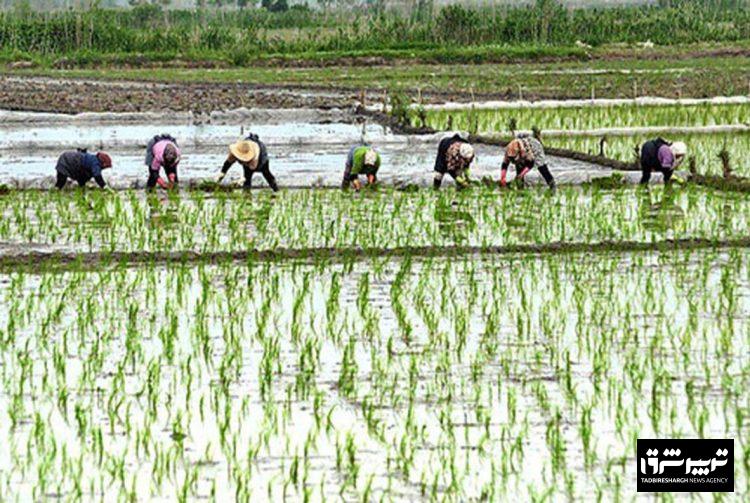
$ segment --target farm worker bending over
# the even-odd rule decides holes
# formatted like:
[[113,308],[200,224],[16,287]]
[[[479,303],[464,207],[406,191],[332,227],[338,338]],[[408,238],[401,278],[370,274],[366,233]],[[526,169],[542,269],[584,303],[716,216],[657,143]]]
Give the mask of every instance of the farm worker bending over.
[[112,167],[112,161],[109,155],[104,152],[98,152],[96,155],[88,153],[84,150],[64,152],[59,158],[56,167],[57,178],[56,181],[56,187],[61,190],[66,184],[68,179],[75,180],[82,188],[92,177],[101,188],[106,188],[106,183],[102,175],[102,170],[107,169]]
[[508,168],[511,163],[515,164],[516,172],[516,179],[522,181],[528,172],[536,166],[550,188],[554,190],[555,186],[555,181],[547,165],[545,153],[542,143],[537,139],[528,135],[518,135],[518,136],[509,143],[506,148],[505,155],[501,168],[501,176],[500,183],[504,188],[507,184],[506,178]]
[[682,163],[687,153],[687,147],[685,143],[681,142],[670,143],[658,137],[657,139],[645,142],[642,147],[641,152],[641,161],[642,177],[640,183],[645,185],[649,182],[652,170],[662,172],[665,184],[670,182],[674,170]]
[[[177,176],[177,168],[181,158],[181,154],[176,141],[171,135],[164,134],[155,136],[148,142],[145,163],[149,169],[149,177],[147,183],[147,188],[154,188],[157,184],[164,189],[169,189],[174,188],[178,181]],[[166,181],[160,176],[160,170],[163,168],[168,181]]]
[[442,139],[438,148],[438,152],[434,168],[435,173],[433,185],[435,189],[439,189],[442,183],[442,179],[446,173],[450,175],[455,179],[456,183],[459,188],[466,188],[469,184],[468,172],[470,166],[475,156],[474,147],[460,136],[456,134],[453,136]]
[[243,166],[244,174],[244,180],[243,189],[250,189],[252,185],[252,178],[255,173],[259,171],[273,191],[277,192],[279,189],[275,178],[270,171],[270,165],[266,147],[256,134],[250,134],[245,140],[241,140],[229,147],[229,154],[224,163],[219,174],[216,179],[217,183],[221,183],[231,166],[236,162]]
[[375,184],[378,170],[381,164],[381,159],[379,154],[372,147],[364,145],[352,147],[349,152],[346,161],[342,184],[342,189],[346,189],[352,185],[357,192],[361,189],[362,185],[359,179],[360,175],[365,175],[369,185]]

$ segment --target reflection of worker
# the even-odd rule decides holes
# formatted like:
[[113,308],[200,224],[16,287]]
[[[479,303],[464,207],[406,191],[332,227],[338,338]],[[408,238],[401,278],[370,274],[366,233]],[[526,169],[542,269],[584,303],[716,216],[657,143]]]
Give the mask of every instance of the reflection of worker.
[[104,152],[99,152],[94,155],[83,150],[65,152],[59,157],[56,167],[57,177],[55,187],[61,190],[66,184],[68,179],[74,180],[82,187],[93,178],[100,188],[106,188],[106,183],[102,175],[102,170],[107,169],[112,167],[112,161],[109,155]]
[[641,221],[643,227],[650,231],[663,232],[676,229],[684,221],[685,213],[683,209],[678,203],[676,198],[677,192],[671,189],[671,185],[667,185],[664,191],[659,192],[657,197],[649,190],[639,191],[639,214]]
[[444,205],[438,204],[435,211],[434,218],[438,230],[442,237],[447,241],[456,244],[465,244],[469,241],[469,237],[476,227],[476,221],[470,212],[462,211],[457,208],[456,205]]
[[469,185],[468,171],[470,166],[474,159],[475,155],[474,149],[472,145],[462,138],[459,134],[455,134],[454,136],[443,138],[439,144],[437,157],[434,168],[435,173],[433,186],[436,189],[440,188],[443,178],[446,173],[452,176],[459,188],[464,188]]
[[[147,188],[154,188],[157,184],[164,189],[171,189],[175,187],[178,181],[177,176],[177,168],[181,158],[181,154],[176,141],[172,136],[165,134],[154,136],[147,145],[145,163],[149,169],[149,177],[147,183]],[[159,175],[162,168],[167,176],[167,182]]]
[[260,172],[268,184],[274,192],[279,190],[276,180],[270,170],[270,164],[265,144],[255,134],[251,134],[244,140],[239,141],[229,146],[229,153],[219,174],[216,179],[217,183],[221,183],[232,165],[237,162],[243,167],[244,173],[244,180],[243,189],[250,189],[252,186],[252,177],[256,172]]
[[683,161],[687,153],[687,147],[685,143],[681,142],[670,143],[661,138],[645,142],[642,147],[641,152],[641,163],[642,177],[640,183],[646,185],[649,181],[653,170],[663,173],[664,183],[670,183],[674,171]]
[[381,164],[381,159],[379,153],[374,150],[371,146],[363,145],[351,147],[347,157],[342,183],[342,189],[346,189],[351,186],[357,191],[361,190],[362,184],[360,180],[360,175],[365,175],[369,186],[376,183],[377,177],[377,173]]
[[542,143],[537,139],[527,135],[519,135],[508,144],[506,148],[505,155],[501,168],[501,176],[500,183],[502,187],[506,186],[507,169],[512,162],[515,166],[516,170],[516,179],[522,182],[528,172],[535,167],[537,168],[551,190],[555,188],[555,181],[547,165],[545,153]]

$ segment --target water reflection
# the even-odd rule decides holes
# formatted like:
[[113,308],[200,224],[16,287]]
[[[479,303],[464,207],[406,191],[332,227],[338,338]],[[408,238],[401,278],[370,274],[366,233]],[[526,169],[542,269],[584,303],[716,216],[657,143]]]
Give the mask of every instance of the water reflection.
[[476,227],[476,222],[473,216],[468,212],[460,210],[459,202],[454,200],[450,204],[440,205],[435,209],[434,218],[437,223],[439,232],[443,238],[450,242],[461,245],[467,243],[471,234]]
[[659,191],[661,194],[655,194],[650,187],[644,187],[638,191],[639,195],[639,203],[640,217],[643,227],[651,231],[659,232],[663,232],[674,229],[685,220],[685,213],[681,206],[676,202],[677,196],[677,190],[672,186],[665,186],[663,190]]

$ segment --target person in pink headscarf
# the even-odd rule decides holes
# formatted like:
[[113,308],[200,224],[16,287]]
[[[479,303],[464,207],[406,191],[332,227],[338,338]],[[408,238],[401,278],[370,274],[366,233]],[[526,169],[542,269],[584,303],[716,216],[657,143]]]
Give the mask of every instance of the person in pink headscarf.
[[[147,183],[147,188],[151,189],[158,185],[164,189],[173,189],[178,183],[177,170],[181,157],[181,153],[177,145],[177,141],[172,136],[164,134],[153,137],[149,142],[147,146],[146,160],[145,162],[149,169],[149,177]],[[159,176],[163,167],[167,180]]]

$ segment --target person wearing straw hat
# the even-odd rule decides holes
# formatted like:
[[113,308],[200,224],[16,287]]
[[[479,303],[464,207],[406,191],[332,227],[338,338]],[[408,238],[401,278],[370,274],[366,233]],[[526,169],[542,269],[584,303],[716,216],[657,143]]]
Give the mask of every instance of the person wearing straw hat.
[[536,167],[551,190],[555,190],[556,184],[547,164],[544,149],[542,144],[538,139],[526,134],[520,134],[507,145],[503,162],[501,166],[501,174],[500,185],[504,188],[507,184],[506,178],[508,168],[511,163],[514,164],[516,171],[516,180],[523,182],[527,173]]
[[81,188],[85,186],[87,182],[93,178],[101,189],[108,188],[102,174],[102,170],[112,168],[112,158],[105,152],[99,152],[95,155],[79,149],[80,150],[64,152],[58,159],[56,167],[56,188],[61,189],[67,184],[68,179],[75,180]]
[[260,172],[272,190],[276,193],[279,189],[276,180],[270,170],[270,165],[265,144],[255,134],[251,134],[245,139],[239,141],[229,146],[229,154],[225,161],[220,173],[216,176],[216,182],[221,184],[231,166],[235,163],[242,165],[244,172],[244,180],[243,189],[250,189],[252,186],[252,177],[256,172]]
[[674,170],[682,163],[686,156],[687,152],[687,147],[685,143],[681,142],[670,143],[660,137],[644,143],[641,149],[641,157],[640,161],[642,173],[642,177],[640,183],[644,185],[649,183],[652,171],[658,171],[662,173],[665,185],[670,183]]
[[351,148],[348,154],[345,167],[342,184],[342,189],[348,189],[351,185],[357,192],[362,188],[362,184],[360,180],[360,175],[365,175],[369,186],[376,184],[377,174],[381,164],[381,159],[379,154],[373,147],[366,145],[358,145]]
[[[177,173],[177,168],[181,159],[181,153],[179,149],[175,138],[167,134],[163,134],[154,136],[147,145],[145,163],[149,169],[149,177],[147,183],[147,188],[152,189],[157,185],[166,190],[174,188],[178,182]],[[167,182],[159,175],[162,168],[167,176]]]
[[435,174],[433,182],[433,187],[438,190],[441,186],[443,178],[446,173],[452,176],[459,188],[464,188],[468,186],[470,182],[468,176],[469,168],[475,157],[475,152],[473,146],[458,134],[449,137],[443,138],[439,144],[437,157],[434,168]]

